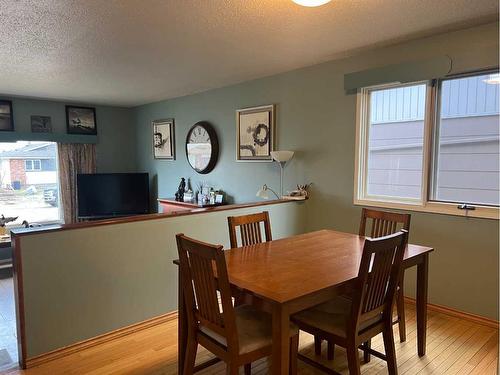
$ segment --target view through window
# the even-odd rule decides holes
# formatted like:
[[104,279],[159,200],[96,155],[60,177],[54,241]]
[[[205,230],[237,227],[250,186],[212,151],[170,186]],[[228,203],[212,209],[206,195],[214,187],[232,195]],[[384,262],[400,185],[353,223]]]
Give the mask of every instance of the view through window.
[[370,91],[370,109],[367,184],[367,192],[369,196],[375,196],[396,197],[406,199],[420,199],[422,187],[422,172],[424,129],[424,122],[426,103],[426,84],[418,84]]
[[20,141],[16,142],[0,142],[0,215],[7,217],[17,217],[17,219],[7,224],[8,226],[19,225],[25,220],[30,223],[46,223],[60,220],[60,212],[57,163],[57,144],[53,142],[35,142]]
[[499,134],[499,95],[498,74],[481,74],[473,76],[456,78],[443,80],[441,86],[439,124],[437,135],[437,141],[436,160],[434,174],[433,199],[440,201],[478,204],[499,206]]

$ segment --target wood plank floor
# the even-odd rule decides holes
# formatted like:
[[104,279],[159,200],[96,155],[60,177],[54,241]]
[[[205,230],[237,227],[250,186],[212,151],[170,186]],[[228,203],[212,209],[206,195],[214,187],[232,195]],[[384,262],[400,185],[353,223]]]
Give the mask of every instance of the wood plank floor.
[[0,370],[10,367],[18,361],[17,344],[17,337],[15,315],[15,309],[13,281],[11,274],[11,270],[0,269]]
[[[407,304],[407,342],[399,343],[399,335],[395,332],[398,365],[400,374],[497,374],[498,350],[498,330],[437,312],[429,311],[427,353],[425,357],[419,358],[416,354],[416,327],[414,305]],[[177,374],[177,324],[175,320],[142,331],[39,366],[25,371],[13,369],[3,373],[8,375],[83,374]],[[342,348],[336,348],[335,362],[321,361],[325,364],[344,374],[348,374],[345,353]],[[385,362],[373,357],[372,362],[362,365],[362,374],[387,374]],[[313,357],[313,345],[311,336],[301,333],[300,352]],[[253,374],[268,374],[268,360],[262,360],[253,364]],[[220,363],[198,374],[225,374],[225,365]],[[320,374],[320,372],[299,361],[299,374]],[[383,351],[382,337],[376,337],[371,344],[376,350]],[[198,361],[208,359],[209,355],[203,348],[198,351]],[[326,345],[322,347],[325,355]]]

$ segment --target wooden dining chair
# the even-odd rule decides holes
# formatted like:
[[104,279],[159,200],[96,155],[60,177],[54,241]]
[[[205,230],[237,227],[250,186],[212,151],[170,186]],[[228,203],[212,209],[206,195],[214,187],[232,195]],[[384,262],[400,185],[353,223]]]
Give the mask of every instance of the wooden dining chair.
[[[410,214],[403,214],[363,208],[359,230],[359,235],[363,236],[367,235],[367,229],[370,237],[376,238],[395,233],[401,229],[403,229],[409,232],[411,216]],[[399,283],[396,299],[397,309],[397,320],[393,323],[399,325],[399,331],[400,341],[402,342],[406,341],[406,326],[405,317],[404,294],[404,272],[401,272],[401,279]],[[367,228],[368,220],[370,221],[371,227]],[[369,357],[364,359],[369,359]]]
[[[187,237],[179,233],[176,237],[180,263],[180,271],[183,278],[182,284],[187,315],[187,343],[183,373],[185,375],[193,375],[198,343],[227,363],[227,374],[238,374],[239,367],[243,366],[247,375],[251,373],[251,362],[272,354],[272,317],[268,314],[258,310],[249,305],[233,306],[225,258],[222,247],[200,242]],[[298,348],[298,328],[290,323],[290,356],[291,360],[290,369],[290,374],[296,374],[296,356]],[[221,298],[221,306],[218,301],[219,293]]]
[[[387,361],[389,374],[393,375],[397,374],[397,367],[392,326],[392,308],[395,298],[396,290],[402,268],[402,263],[407,240],[407,231],[404,230],[398,233],[376,239],[366,238],[360,263],[359,272],[349,296],[339,296],[326,303],[299,313],[292,317],[292,321],[298,325],[300,329],[323,339],[346,348],[350,375],[360,375],[360,363],[358,353],[359,348]],[[385,355],[370,348],[365,343],[382,332],[385,349]],[[299,353],[298,357],[308,363],[328,373],[336,373],[330,369]]]
[[[228,222],[230,242],[231,249],[241,246],[248,246],[263,242],[263,239],[261,229],[261,222],[264,226],[265,242],[272,241],[272,236],[269,215],[268,211],[264,211],[260,213],[238,216],[232,216],[228,217]],[[241,243],[242,244],[238,245],[237,237],[237,228],[239,228]]]

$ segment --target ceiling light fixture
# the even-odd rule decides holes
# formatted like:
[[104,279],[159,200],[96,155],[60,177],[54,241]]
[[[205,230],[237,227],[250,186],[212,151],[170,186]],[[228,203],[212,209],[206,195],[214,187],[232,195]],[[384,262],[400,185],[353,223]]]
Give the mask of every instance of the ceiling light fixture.
[[323,5],[328,3],[332,0],[291,0],[295,3],[302,6],[311,7],[315,7]]

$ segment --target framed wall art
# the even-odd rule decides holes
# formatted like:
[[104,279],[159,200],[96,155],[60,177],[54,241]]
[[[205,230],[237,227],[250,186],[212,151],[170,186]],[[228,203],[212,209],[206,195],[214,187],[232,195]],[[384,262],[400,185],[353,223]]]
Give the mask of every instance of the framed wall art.
[[50,116],[46,116],[32,115],[31,118],[31,131],[34,133],[51,133],[52,131],[51,117]]
[[275,143],[275,104],[250,108],[240,109],[236,111],[236,137],[237,135],[236,143],[237,147],[236,154],[237,161],[271,161],[271,151],[274,151]]
[[0,131],[13,131],[14,129],[13,117],[12,102],[9,100],[0,100]]
[[96,114],[95,108],[89,107],[67,106],[66,107],[67,134],[74,134],[97,135]]
[[175,149],[174,126],[174,119],[165,119],[163,120],[156,120],[152,122],[153,132],[153,155],[155,159],[175,160]]

